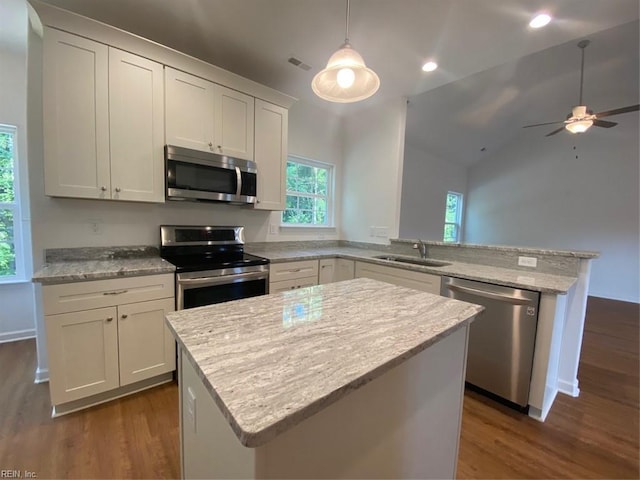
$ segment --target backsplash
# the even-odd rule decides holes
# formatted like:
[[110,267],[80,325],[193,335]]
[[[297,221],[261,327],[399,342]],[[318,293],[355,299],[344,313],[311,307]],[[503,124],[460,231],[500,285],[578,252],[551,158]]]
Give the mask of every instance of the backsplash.
[[73,261],[102,260],[130,259],[137,258],[144,258],[159,257],[159,248],[156,246],[120,246],[116,247],[93,247],[63,248],[45,249],[45,264]]
[[[505,268],[527,272],[535,272],[559,275],[578,276],[581,259],[585,258],[592,259],[600,255],[596,252],[555,250],[493,245],[448,244],[441,242],[425,242],[428,247],[428,256],[435,259],[446,260]],[[412,248],[416,240],[404,239],[391,239],[391,250],[395,253],[409,255],[417,255],[417,251]],[[534,268],[518,265],[518,260],[520,256],[536,257],[538,265]]]

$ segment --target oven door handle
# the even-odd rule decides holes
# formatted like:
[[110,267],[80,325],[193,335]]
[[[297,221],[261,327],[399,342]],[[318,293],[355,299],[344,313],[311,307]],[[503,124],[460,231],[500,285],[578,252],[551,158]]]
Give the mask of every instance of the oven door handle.
[[185,288],[189,288],[207,286],[211,286],[223,284],[228,284],[256,280],[268,279],[268,272],[249,272],[251,273],[246,273],[227,275],[216,277],[210,277],[190,279],[179,279],[177,283]]

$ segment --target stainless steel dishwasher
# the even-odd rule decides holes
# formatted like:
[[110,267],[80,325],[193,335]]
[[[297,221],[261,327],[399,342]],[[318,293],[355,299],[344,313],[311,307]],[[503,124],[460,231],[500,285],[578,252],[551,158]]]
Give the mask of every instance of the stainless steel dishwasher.
[[533,360],[540,293],[531,291],[442,276],[441,295],[460,300],[485,306],[486,310],[471,325],[469,339],[466,374],[466,382],[507,400],[523,408],[527,408]]

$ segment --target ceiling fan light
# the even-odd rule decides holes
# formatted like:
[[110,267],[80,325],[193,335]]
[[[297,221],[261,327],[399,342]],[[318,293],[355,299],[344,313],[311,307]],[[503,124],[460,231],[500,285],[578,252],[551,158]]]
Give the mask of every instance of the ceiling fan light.
[[367,68],[360,54],[352,48],[350,43],[346,43],[331,56],[325,68],[315,75],[312,81],[312,89],[317,96],[329,101],[339,103],[350,103],[363,100],[375,94],[379,88],[380,84],[379,78],[373,70]]
[[586,120],[582,120],[576,121],[566,124],[565,128],[570,132],[575,134],[584,132],[588,130],[593,124],[593,120],[588,119]]

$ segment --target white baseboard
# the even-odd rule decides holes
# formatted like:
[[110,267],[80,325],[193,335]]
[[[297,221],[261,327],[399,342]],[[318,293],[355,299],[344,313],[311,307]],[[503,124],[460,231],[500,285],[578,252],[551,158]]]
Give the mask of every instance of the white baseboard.
[[43,369],[37,368],[35,372],[34,384],[35,383],[37,384],[47,382],[49,381],[49,374],[48,369]]
[[569,382],[562,380],[558,379],[557,385],[560,392],[573,397],[579,397],[580,391],[578,384],[578,380],[576,378],[573,382]]
[[35,329],[25,329],[27,330],[22,330],[10,332],[0,333],[0,344],[5,343],[34,338],[36,337]]

